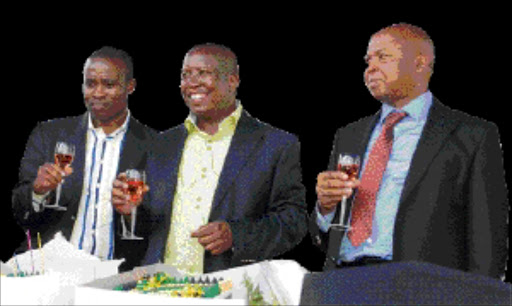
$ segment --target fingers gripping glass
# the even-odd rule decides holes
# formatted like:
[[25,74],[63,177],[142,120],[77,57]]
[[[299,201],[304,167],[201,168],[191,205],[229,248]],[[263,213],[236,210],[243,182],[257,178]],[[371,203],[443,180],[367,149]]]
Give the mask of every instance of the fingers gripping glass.
[[[357,179],[360,165],[360,160],[359,156],[347,154],[347,155],[340,154],[338,159],[337,170],[343,172],[349,176],[348,180],[353,180]],[[349,220],[345,221],[346,207],[346,200],[348,199],[343,195],[340,207],[340,214],[339,223],[335,223],[330,225],[330,227],[334,227],[339,229],[350,230],[350,225],[349,227],[348,221]]]
[[[68,143],[62,142],[57,142],[55,148],[54,152],[54,156],[55,164],[64,172],[67,166],[70,166],[74,158],[75,154],[75,149],[74,145]],[[62,181],[58,185],[56,191],[56,199],[54,204],[49,205],[43,204],[44,207],[47,208],[65,211],[68,209],[64,206],[60,206],[59,204],[62,187],[66,180],[62,179]]]
[[128,187],[125,191],[130,197],[129,203],[132,205],[131,210],[131,215],[130,230],[129,232],[124,222],[122,222],[122,239],[127,240],[143,240],[143,238],[135,235],[136,215],[137,211],[137,207],[136,203],[140,203],[142,199],[143,193],[143,189],[146,182],[146,176],[144,171],[134,170],[136,169],[131,169],[126,171],[126,182]]

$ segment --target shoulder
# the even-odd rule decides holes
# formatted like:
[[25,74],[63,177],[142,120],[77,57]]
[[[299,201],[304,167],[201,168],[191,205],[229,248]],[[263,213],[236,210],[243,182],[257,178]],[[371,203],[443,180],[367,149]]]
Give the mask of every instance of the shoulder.
[[436,99],[435,103],[433,104],[431,112],[434,111],[441,113],[441,118],[448,124],[452,124],[456,126],[456,131],[459,136],[464,137],[471,141],[478,142],[489,133],[498,133],[498,128],[496,124],[483,118],[469,114],[460,110],[453,109]]
[[132,116],[130,119],[129,128],[132,132],[136,134],[139,138],[150,139],[154,139],[157,137],[158,133],[156,130],[142,123]]
[[291,145],[299,143],[299,139],[296,135],[282,129],[275,127],[268,123],[251,116],[250,114],[244,111],[238,123],[237,129],[237,133],[241,134],[246,133],[251,134],[254,139],[261,138],[268,144],[274,147],[287,147]]
[[87,119],[86,115],[80,115],[78,116],[72,116],[60,118],[51,119],[46,121],[38,122],[32,132],[32,134],[38,133],[47,134],[56,134],[65,133],[78,127],[86,123],[86,119]]
[[337,137],[342,135],[353,134],[356,132],[358,134],[362,131],[367,129],[372,126],[376,123],[380,113],[380,111],[377,112],[377,113],[363,117],[356,121],[350,123],[337,129],[336,134]]
[[265,137],[274,141],[279,141],[285,143],[289,143],[298,142],[298,137],[294,134],[279,128],[275,127],[272,125],[256,118],[251,117],[252,120],[254,120],[254,124],[258,126],[261,132]]

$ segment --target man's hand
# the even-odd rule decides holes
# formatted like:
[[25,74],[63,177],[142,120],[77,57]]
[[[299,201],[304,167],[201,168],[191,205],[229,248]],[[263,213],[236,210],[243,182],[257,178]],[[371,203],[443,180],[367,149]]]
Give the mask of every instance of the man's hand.
[[347,197],[347,198],[351,196],[354,188],[356,188],[360,185],[360,181],[356,179],[352,180],[349,180],[349,176],[345,173],[338,171],[326,171],[318,174],[317,180],[316,191],[319,203],[319,210],[322,215],[325,215],[334,211],[336,207],[337,203],[341,201],[343,196]]
[[132,206],[138,206],[142,203],[143,195],[149,191],[149,185],[144,185],[142,190],[142,194],[137,202],[132,202],[129,194],[128,193],[128,187],[126,174],[121,172],[113,183],[112,196],[112,203],[117,212],[123,215],[130,215],[132,210]]
[[212,222],[202,226],[199,229],[192,233],[191,237],[198,238],[198,242],[205,247],[206,250],[211,251],[212,255],[217,255],[221,254],[232,247],[233,242],[231,229],[228,223],[224,221],[220,222]]
[[38,173],[33,185],[33,189],[34,193],[41,195],[53,190],[57,188],[58,184],[62,182],[63,177],[72,174],[73,170],[68,164],[63,171],[58,165],[51,163],[47,163],[38,168]]

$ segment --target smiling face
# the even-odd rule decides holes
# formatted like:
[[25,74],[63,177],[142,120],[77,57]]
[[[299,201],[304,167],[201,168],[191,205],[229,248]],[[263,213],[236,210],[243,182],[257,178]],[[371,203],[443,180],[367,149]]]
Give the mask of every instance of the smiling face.
[[214,119],[225,114],[227,110],[232,111],[235,105],[236,95],[236,90],[239,83],[239,79],[237,75],[225,70],[222,60],[211,54],[196,52],[186,54],[183,64],[181,78],[181,92],[184,100],[191,112],[200,118]]
[[378,100],[393,105],[409,99],[415,94],[415,88],[417,84],[416,65],[416,56],[412,49],[405,43],[401,43],[390,34],[384,33],[373,36],[370,41],[365,59],[368,65],[364,75],[365,83],[371,94]]
[[84,82],[82,88],[86,107],[90,112],[93,120],[100,124],[107,124],[123,116],[127,113],[127,105],[128,95],[134,91],[135,79],[126,80],[126,66],[121,60],[117,59],[95,58],[89,58],[86,63],[84,69]]

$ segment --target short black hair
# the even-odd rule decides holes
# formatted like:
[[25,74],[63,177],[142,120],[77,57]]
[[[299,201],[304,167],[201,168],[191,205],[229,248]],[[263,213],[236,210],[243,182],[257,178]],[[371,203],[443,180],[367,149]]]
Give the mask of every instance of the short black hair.
[[219,60],[219,68],[223,74],[232,74],[239,75],[237,55],[229,48],[223,45],[214,43],[206,43],[193,46],[187,53],[187,55],[196,53],[201,54],[205,54],[213,56]]
[[118,59],[122,61],[126,66],[127,71],[126,74],[126,81],[132,80],[134,76],[133,69],[133,61],[130,55],[126,51],[109,46],[105,46],[93,52],[87,59],[95,58],[114,59]]

